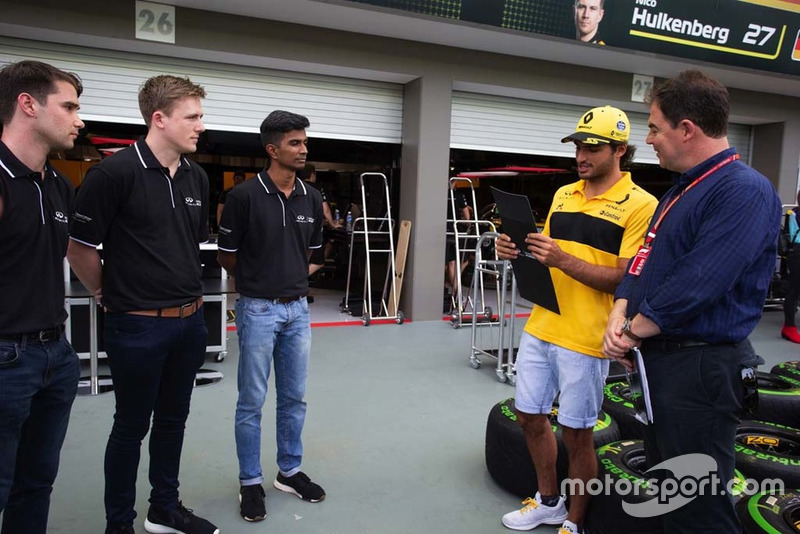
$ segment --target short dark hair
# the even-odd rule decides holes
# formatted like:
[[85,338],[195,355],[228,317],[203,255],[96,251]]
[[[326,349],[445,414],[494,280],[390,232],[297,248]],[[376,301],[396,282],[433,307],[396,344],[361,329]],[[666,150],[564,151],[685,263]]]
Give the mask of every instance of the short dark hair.
[[688,119],[701,128],[706,135],[713,138],[721,138],[727,135],[727,131],[730,109],[729,94],[727,89],[715,79],[699,70],[692,69],[681,72],[677,76],[662,83],[655,87],[645,101],[649,104],[656,104],[674,129],[681,120]]
[[242,171],[235,171],[233,175],[233,180],[235,181],[238,179],[243,181],[246,180],[246,174]]
[[150,78],[141,86],[138,97],[140,111],[148,128],[149,128],[153,113],[159,110],[170,116],[178,101],[184,98],[192,97],[205,98],[206,93],[203,87],[194,83],[187,77],[180,77],[169,75],[159,75]]
[[626,146],[626,151],[622,156],[620,160],[620,169],[623,170],[629,169],[632,163],[637,147],[634,145],[626,143],[615,142],[611,142],[610,145],[613,151],[616,151],[616,147],[621,146]]
[[262,147],[270,144],[275,145],[279,145],[285,133],[297,130],[304,130],[310,126],[309,120],[304,116],[282,110],[275,110],[268,115],[261,123],[260,132]]
[[28,93],[38,101],[44,104],[48,96],[56,92],[56,81],[62,81],[67,82],[75,88],[78,97],[82,94],[83,90],[82,82],[76,74],[64,71],[46,63],[29,60],[24,60],[16,63],[8,64],[0,70],[0,123],[7,124],[13,119],[17,97],[22,93]]
[[[604,4],[605,0],[600,0],[600,8],[603,9],[604,9]],[[574,0],[574,6],[578,6],[577,5],[579,1],[580,0]]]

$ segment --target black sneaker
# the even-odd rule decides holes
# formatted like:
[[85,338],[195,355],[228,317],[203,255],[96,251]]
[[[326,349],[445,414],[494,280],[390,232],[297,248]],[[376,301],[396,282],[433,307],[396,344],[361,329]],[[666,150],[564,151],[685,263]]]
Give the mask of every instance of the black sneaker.
[[273,486],[282,491],[295,494],[300,498],[309,502],[315,503],[323,500],[326,495],[324,490],[318,485],[312,482],[308,476],[301,471],[290,477],[285,477],[279,472]]
[[266,516],[265,497],[265,493],[261,484],[250,485],[242,486],[239,493],[240,509],[240,513],[243,519],[250,522],[262,521]]
[[132,524],[115,524],[113,525],[108,525],[105,531],[105,534],[136,534]]
[[176,509],[169,511],[160,510],[152,506],[150,507],[144,524],[146,532],[153,534],[219,534],[219,530],[215,525],[204,519],[194,515],[192,510],[185,507],[180,502]]

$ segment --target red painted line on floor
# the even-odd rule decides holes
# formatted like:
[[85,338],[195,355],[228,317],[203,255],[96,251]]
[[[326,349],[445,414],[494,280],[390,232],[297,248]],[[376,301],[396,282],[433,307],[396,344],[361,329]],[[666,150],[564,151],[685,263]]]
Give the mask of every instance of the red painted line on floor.
[[[363,326],[363,323],[358,320],[354,320],[350,321],[320,322],[311,322],[311,328],[328,327]],[[373,325],[396,324],[395,319],[374,319],[370,321],[370,326]],[[227,331],[236,331],[237,329],[235,325],[227,325]],[[412,321],[406,318],[403,323],[411,323]]]

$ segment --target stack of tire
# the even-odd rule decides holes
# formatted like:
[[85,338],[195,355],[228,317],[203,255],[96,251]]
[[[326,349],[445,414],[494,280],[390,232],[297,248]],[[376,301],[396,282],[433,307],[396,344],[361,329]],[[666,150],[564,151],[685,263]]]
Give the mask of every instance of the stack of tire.
[[[800,454],[800,362],[791,361],[777,365],[768,373],[757,372],[759,407],[738,426],[735,443],[737,476],[740,480],[742,494],[735,497],[737,510],[743,525],[743,534],[800,532],[800,488]],[[612,368],[604,392],[603,410],[594,429],[594,441],[598,456],[599,479],[611,481],[612,488],[645,489],[648,478],[643,443],[644,426],[634,417],[634,409],[624,371]],[[488,472],[500,486],[520,497],[533,496],[537,490],[536,474],[516,415],[513,397],[500,402],[491,409],[487,423],[485,455]],[[634,518],[623,510],[623,501],[630,505],[642,503],[653,498],[644,491],[625,491],[623,495],[610,491],[593,492],[585,529],[588,534],[602,534],[618,532],[657,533],[662,532],[659,518]],[[568,463],[556,419],[557,405],[550,416],[559,448],[557,471],[559,484],[567,476]],[[781,479],[785,493],[766,492],[746,495],[754,490],[753,482],[760,484],[766,479]]]
[[[770,533],[797,533],[800,528],[800,361],[789,361],[774,366],[769,373],[757,373],[759,404],[749,420],[742,421],[737,430],[735,447],[737,467],[747,479],[758,482],[764,491],[743,497],[737,504],[736,508],[745,534]],[[768,491],[767,480],[782,481],[784,491]]]
[[[522,497],[532,496],[536,493],[538,486],[535,470],[520,426],[517,421],[514,398],[509,398],[496,404],[490,411],[487,423],[485,447],[485,457],[488,470],[493,479],[502,487],[513,494]],[[615,422],[606,414],[601,411],[593,431],[595,448],[619,439],[619,431]],[[551,423],[558,447],[557,473],[559,484],[567,476],[568,470],[567,454],[563,443],[561,426],[557,423],[558,405],[556,401],[550,416]]]

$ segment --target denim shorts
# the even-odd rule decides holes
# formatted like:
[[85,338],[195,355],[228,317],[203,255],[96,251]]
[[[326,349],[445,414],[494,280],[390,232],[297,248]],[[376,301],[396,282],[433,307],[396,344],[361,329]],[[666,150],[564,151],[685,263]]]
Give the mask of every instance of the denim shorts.
[[558,421],[562,426],[578,429],[591,428],[596,424],[603,398],[603,390],[609,367],[609,360],[582,354],[539,339],[523,331],[515,366],[516,374],[516,390],[515,405],[520,412],[531,414],[550,414],[555,395],[560,392],[559,398]]

